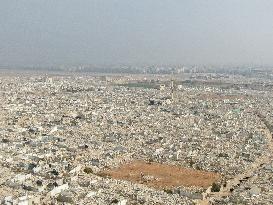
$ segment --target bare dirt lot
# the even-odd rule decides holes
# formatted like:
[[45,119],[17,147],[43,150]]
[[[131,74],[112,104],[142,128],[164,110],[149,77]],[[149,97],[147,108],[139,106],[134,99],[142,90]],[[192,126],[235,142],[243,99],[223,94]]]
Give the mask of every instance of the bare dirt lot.
[[220,177],[220,175],[216,173],[210,172],[201,171],[192,169],[177,167],[179,166],[168,165],[156,163],[149,163],[141,161],[135,161],[128,164],[123,165],[118,168],[101,172],[100,174],[108,176],[117,179],[130,181],[147,185],[148,186],[161,189],[176,187],[181,186],[189,187],[193,186],[206,188],[210,186],[212,183],[217,181]]

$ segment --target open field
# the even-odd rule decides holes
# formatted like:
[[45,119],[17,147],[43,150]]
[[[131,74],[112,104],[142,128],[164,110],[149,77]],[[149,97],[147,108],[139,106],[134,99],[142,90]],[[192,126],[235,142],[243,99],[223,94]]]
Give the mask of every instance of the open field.
[[220,177],[220,175],[216,173],[196,170],[187,168],[183,168],[176,166],[169,165],[156,163],[149,163],[141,161],[136,161],[131,163],[125,164],[116,169],[114,169],[102,172],[104,174],[117,179],[131,181],[136,183],[140,183],[152,187],[162,189],[170,188],[182,186],[190,187],[195,186],[205,188],[209,187],[212,183],[217,181]]

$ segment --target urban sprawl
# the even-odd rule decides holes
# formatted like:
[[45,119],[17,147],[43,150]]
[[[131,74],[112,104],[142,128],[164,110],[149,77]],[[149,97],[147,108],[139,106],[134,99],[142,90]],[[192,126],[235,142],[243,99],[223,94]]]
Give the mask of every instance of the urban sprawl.
[[127,74],[121,73],[99,73],[67,71],[51,72],[20,71],[16,72],[0,70],[0,203],[8,205],[69,204],[116,204],[120,205],[141,204],[188,204],[213,205],[230,204],[273,204],[273,144],[272,140],[273,126],[273,76],[271,72],[255,69],[247,73],[204,72],[187,70],[183,68],[179,72]]

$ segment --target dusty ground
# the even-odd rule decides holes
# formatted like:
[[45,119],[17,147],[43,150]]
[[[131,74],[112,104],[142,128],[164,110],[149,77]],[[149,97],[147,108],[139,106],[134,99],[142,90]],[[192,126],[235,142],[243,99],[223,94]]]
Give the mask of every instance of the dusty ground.
[[169,188],[181,186],[189,187],[193,186],[205,188],[209,187],[212,183],[216,181],[220,178],[219,174],[211,172],[200,171],[192,169],[181,168],[176,166],[160,164],[158,163],[149,163],[140,161],[136,161],[129,164],[125,164],[116,169],[103,171],[100,175],[106,175],[113,178],[123,180],[131,181],[137,183],[141,183],[151,187],[158,188]]

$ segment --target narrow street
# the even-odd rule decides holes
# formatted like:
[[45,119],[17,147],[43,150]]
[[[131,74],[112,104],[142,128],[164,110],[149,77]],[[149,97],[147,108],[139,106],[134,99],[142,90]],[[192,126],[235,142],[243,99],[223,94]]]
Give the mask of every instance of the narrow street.
[[[255,171],[256,171],[261,168],[266,164],[269,163],[271,158],[272,158],[273,148],[273,144],[272,135],[269,128],[268,128],[266,123],[263,124],[266,128],[262,130],[264,132],[267,139],[269,150],[272,152],[267,153],[259,158],[256,159],[251,165],[242,173],[227,181],[225,186],[222,185],[220,191],[218,192],[211,192],[211,187],[208,188],[203,194],[203,199],[198,201],[197,202],[198,205],[210,205],[214,198],[215,199],[219,199],[223,197],[225,197],[232,194],[232,192],[236,187],[240,186],[241,183],[247,180],[253,176]],[[260,120],[264,122],[263,118]]]

